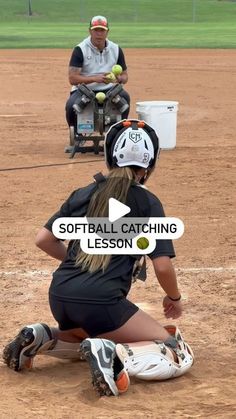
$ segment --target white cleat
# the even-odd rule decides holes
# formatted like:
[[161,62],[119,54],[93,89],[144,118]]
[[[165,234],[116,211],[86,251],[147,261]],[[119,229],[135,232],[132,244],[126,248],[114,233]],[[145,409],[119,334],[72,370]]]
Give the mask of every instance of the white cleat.
[[33,364],[33,359],[42,346],[47,342],[51,345],[54,343],[51,332],[50,328],[46,324],[40,323],[35,324],[26,326],[22,328],[16,337],[4,348],[3,355],[3,360],[7,366],[15,371],[19,371],[25,368],[31,368]]

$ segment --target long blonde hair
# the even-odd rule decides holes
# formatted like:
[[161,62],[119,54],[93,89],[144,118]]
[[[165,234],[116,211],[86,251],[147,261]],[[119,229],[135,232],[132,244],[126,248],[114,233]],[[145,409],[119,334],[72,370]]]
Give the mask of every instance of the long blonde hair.
[[[122,167],[113,169],[110,171],[104,183],[100,184],[98,188],[91,198],[86,215],[88,217],[108,217],[108,207],[110,198],[114,198],[125,204],[130,185],[136,178],[136,173],[139,168]],[[91,273],[101,269],[105,270],[110,262],[111,255],[92,255],[84,253],[79,247],[76,258],[76,266],[82,266],[82,270],[87,270]]]

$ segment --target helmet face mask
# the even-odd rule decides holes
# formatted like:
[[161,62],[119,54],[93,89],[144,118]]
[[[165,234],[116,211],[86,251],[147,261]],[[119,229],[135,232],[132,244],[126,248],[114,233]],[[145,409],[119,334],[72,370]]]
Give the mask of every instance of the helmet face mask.
[[104,147],[105,153],[105,159],[109,169],[116,167],[137,166],[146,169],[150,172],[154,167],[159,154],[159,142],[155,131],[148,125],[144,121],[140,121],[135,119],[121,121],[113,125],[109,130],[106,135]]

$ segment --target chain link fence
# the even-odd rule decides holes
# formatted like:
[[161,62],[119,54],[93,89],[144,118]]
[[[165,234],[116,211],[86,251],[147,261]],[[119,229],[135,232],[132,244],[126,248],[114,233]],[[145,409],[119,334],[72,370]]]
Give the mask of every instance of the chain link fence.
[[[53,22],[59,21],[75,23],[87,23],[92,16],[101,14],[106,16],[111,23],[130,23],[135,22],[155,24],[156,23],[175,23],[220,22],[224,20],[236,19],[236,0],[121,0],[117,1],[111,0],[23,0],[12,0],[8,4],[7,9],[11,3],[12,13],[26,16],[27,14],[34,19],[38,19],[46,21],[50,20]],[[0,0],[0,8],[4,12],[6,4],[9,0]]]

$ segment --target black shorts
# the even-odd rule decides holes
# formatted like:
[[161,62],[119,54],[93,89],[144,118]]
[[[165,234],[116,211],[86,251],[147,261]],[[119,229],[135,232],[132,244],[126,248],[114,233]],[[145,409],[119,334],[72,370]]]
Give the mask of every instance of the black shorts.
[[77,328],[82,328],[91,337],[95,337],[101,334],[113,331],[119,328],[127,322],[139,309],[135,304],[124,298],[113,304],[101,304],[85,303],[66,301],[62,301],[53,295],[49,293],[49,302],[52,313],[59,326],[59,330],[67,330]]

